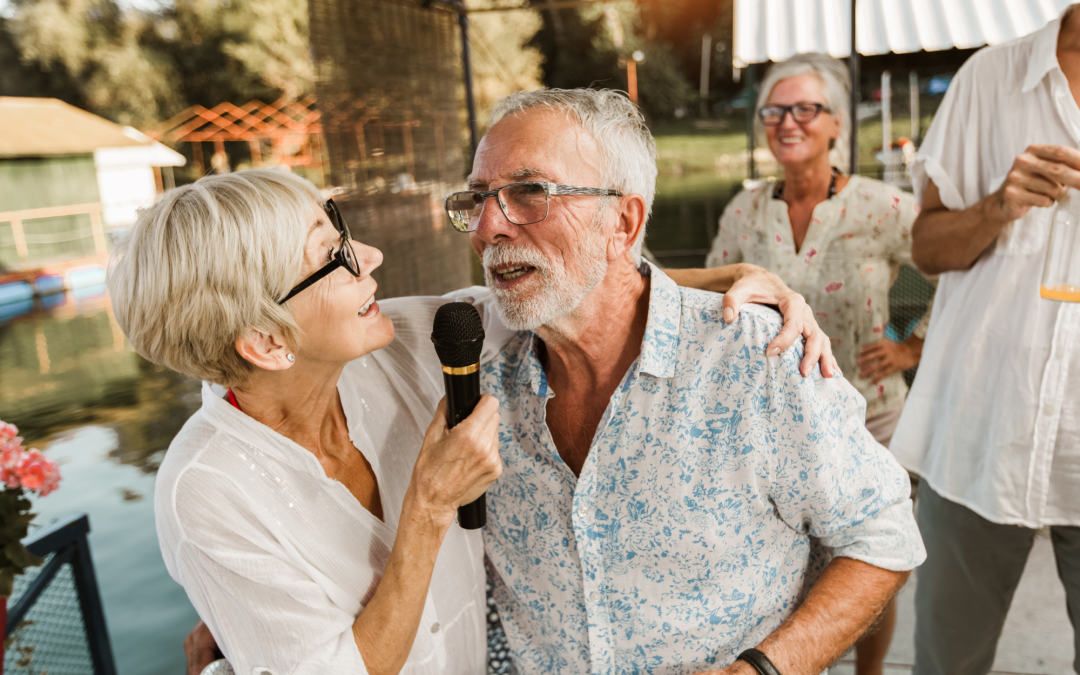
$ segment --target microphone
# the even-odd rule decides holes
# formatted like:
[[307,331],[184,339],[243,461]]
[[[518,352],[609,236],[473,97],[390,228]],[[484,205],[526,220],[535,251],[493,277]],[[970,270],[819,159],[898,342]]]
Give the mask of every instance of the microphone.
[[[473,305],[463,302],[454,302],[442,305],[436,312],[431,338],[442,366],[446,398],[447,426],[452,428],[472,413],[480,398],[480,390],[478,366],[485,336],[480,316]],[[458,522],[463,529],[470,530],[482,528],[486,523],[486,500],[483,494],[476,500],[458,508]]]

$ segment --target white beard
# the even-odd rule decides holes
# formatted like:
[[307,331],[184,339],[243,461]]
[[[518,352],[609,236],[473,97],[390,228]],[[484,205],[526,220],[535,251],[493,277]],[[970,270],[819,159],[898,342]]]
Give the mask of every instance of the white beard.
[[[607,273],[606,241],[598,228],[593,225],[582,239],[578,259],[582,272],[579,278],[571,278],[562,259],[553,261],[530,245],[490,245],[484,250],[483,263],[487,285],[495,297],[500,317],[509,328],[516,331],[535,330],[571,313],[578,308],[586,296],[602,282]],[[525,284],[528,288],[505,290],[497,287],[491,270],[495,266],[509,263],[524,264],[535,268],[533,280]]]

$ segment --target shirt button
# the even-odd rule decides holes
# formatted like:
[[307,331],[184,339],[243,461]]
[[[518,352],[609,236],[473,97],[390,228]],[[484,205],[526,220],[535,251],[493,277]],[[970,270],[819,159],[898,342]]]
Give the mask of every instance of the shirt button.
[[1047,416],[1053,416],[1055,411],[1054,407],[1047,405],[1049,406],[1044,406],[1043,410],[1043,414]]
[[595,603],[599,603],[601,599],[601,594],[595,591],[591,593],[589,597],[591,601]]
[[440,629],[441,628],[440,623],[436,622],[434,623],[433,623],[430,629],[432,634],[433,633],[437,633]]
[[578,515],[584,517],[588,514],[588,509],[585,504],[581,504],[577,510]]

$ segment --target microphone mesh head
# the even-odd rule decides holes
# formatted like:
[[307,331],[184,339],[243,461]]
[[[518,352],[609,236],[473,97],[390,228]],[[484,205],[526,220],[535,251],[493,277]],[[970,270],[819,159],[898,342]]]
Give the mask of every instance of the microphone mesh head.
[[433,324],[432,340],[441,363],[445,366],[453,368],[465,367],[478,363],[483,347],[484,332],[480,316],[473,305],[463,302],[455,302],[442,305],[437,311]]

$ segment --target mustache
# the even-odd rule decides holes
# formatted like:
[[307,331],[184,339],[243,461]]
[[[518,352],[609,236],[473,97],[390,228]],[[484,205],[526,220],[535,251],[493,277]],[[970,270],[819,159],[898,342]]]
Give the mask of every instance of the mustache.
[[541,272],[546,272],[551,268],[548,258],[537,249],[529,245],[521,245],[511,246],[503,244],[493,244],[484,249],[483,262],[486,273],[490,273],[492,267],[509,264],[524,264],[535,268]]

